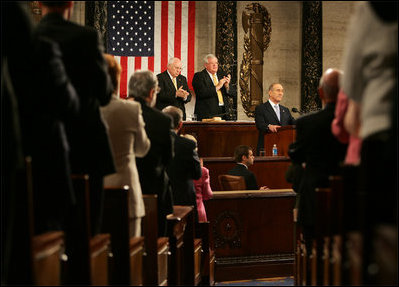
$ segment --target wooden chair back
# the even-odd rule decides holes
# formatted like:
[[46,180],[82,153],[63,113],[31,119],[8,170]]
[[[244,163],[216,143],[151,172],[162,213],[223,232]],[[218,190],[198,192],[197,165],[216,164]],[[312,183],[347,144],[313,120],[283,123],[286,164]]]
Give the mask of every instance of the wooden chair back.
[[224,174],[218,176],[218,180],[219,182],[220,188],[222,191],[231,190],[246,190],[246,184],[243,176],[236,176]]

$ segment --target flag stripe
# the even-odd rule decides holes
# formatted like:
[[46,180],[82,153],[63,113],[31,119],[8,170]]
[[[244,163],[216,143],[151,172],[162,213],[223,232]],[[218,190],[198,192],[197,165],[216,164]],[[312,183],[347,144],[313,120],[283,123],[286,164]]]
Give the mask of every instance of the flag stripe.
[[[121,67],[122,67],[121,77],[120,92],[119,90],[120,96],[121,97],[126,98],[127,93],[128,75],[127,76],[128,71],[127,66],[127,57],[121,57],[120,62]],[[122,83],[123,81],[123,85]]]
[[152,71],[154,71],[154,57],[148,57],[148,69]]
[[161,65],[160,70],[162,70],[166,69],[168,58],[168,2],[163,1],[162,4],[162,17],[161,15],[162,20],[161,27],[162,31],[161,36]]
[[141,57],[135,57],[135,61],[134,70],[138,70],[141,69]]
[[174,57],[181,59],[181,34],[182,14],[182,2],[180,1],[176,1],[175,4],[175,23],[174,28],[175,26],[174,37]]
[[182,75],[187,76],[187,66],[188,50],[188,46],[187,48],[188,43],[187,39],[189,31],[188,28],[188,3],[189,2],[185,1],[182,3],[182,7],[181,36],[181,51],[182,69]]
[[187,67],[187,71],[188,85],[190,90],[193,90],[192,83],[192,79],[194,75],[194,71],[195,67],[194,65],[195,61],[195,2],[193,1],[189,1],[188,32],[188,46]]

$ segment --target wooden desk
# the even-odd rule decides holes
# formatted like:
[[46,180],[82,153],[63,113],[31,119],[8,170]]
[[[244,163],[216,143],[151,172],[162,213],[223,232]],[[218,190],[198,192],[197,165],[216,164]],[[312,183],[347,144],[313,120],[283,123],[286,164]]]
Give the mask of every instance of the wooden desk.
[[198,144],[198,152],[200,157],[229,157],[233,156],[235,147],[239,145],[247,145],[251,147],[256,151],[258,136],[258,131],[255,125],[255,122],[225,122],[204,123],[200,122],[184,122],[183,126],[179,134],[192,134],[197,138]]
[[[272,189],[292,188],[292,184],[285,181],[285,173],[291,161],[290,158],[283,156],[279,156],[271,157],[273,156],[260,157],[256,156],[253,165],[248,168],[256,175],[258,186],[267,186]],[[211,187],[213,191],[221,190],[218,181],[218,175],[222,174],[226,174],[229,170],[235,166],[234,157],[209,157],[203,159],[204,166],[208,168],[210,172],[210,177]]]
[[276,189],[268,191],[232,191],[214,192],[212,199],[205,202],[209,222],[210,221],[216,259],[215,274],[215,281],[239,280],[281,276],[289,276],[293,275],[294,253],[294,247],[293,240],[294,236],[293,215],[296,194],[290,189]]

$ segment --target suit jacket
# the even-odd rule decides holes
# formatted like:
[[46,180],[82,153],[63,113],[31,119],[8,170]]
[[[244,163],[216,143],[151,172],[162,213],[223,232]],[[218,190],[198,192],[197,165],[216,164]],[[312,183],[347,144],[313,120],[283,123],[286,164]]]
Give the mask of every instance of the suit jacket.
[[160,87],[160,91],[157,95],[156,106],[160,111],[167,106],[171,105],[180,108],[183,112],[183,120],[186,120],[185,104],[191,101],[192,96],[188,87],[187,80],[183,75],[178,75],[176,78],[177,88],[182,87],[185,91],[190,92],[186,100],[175,96],[176,89],[167,71],[167,70],[157,75],[159,87]]
[[189,139],[185,138],[173,133],[174,139],[174,157],[167,169],[172,189],[173,199],[175,205],[191,205],[195,207],[194,216],[198,222],[198,216],[195,190],[193,182],[193,179],[199,179],[201,176],[201,167],[199,158],[196,149],[196,143]]
[[[4,94],[13,93],[15,97],[18,113],[14,115],[21,132],[21,147],[24,156],[31,156],[32,162],[34,219],[35,234],[62,228],[68,209],[75,203],[75,198],[70,177],[70,165],[68,159],[70,148],[65,131],[65,122],[75,117],[79,108],[79,98],[66,73],[59,45],[47,39],[33,34],[32,25],[27,14],[19,3],[9,2],[2,12],[2,25],[9,28],[2,29],[2,70],[8,64],[10,79],[9,83],[5,82],[5,87],[12,88],[9,92],[6,88]],[[3,152],[2,148],[2,153],[5,159],[14,154],[9,154],[7,149]],[[2,140],[7,140],[6,148],[12,139],[8,138],[3,134]],[[13,111],[3,110],[5,115]],[[8,121],[2,121],[2,126],[9,123]],[[20,218],[18,209],[15,218]],[[3,56],[7,57],[7,62],[3,62]],[[10,209],[15,208],[11,201]]]
[[210,184],[210,180],[209,171],[206,167],[202,167],[201,170],[202,173],[201,178],[197,179],[198,180],[193,180],[196,194],[196,201],[197,205],[198,217],[199,222],[206,222],[207,220],[206,212],[205,208],[204,203],[203,201],[212,198],[213,193]]
[[103,57],[103,47],[101,39],[98,34],[94,29],[78,25],[62,18],[62,16],[56,13],[51,13],[44,16],[38,24],[36,28],[36,34],[47,37],[58,43],[63,55],[63,61],[68,75],[78,94],[81,106],[78,118],[66,124],[66,128],[71,147],[71,155],[72,171],[75,173],[86,173],[99,175],[101,176],[115,172],[111,149],[106,128],[101,117],[99,107],[109,104],[112,94],[112,85],[107,70],[107,65]]
[[173,201],[171,191],[169,187],[169,179],[166,172],[166,168],[171,161],[174,155],[173,148],[174,146],[172,132],[172,119],[158,110],[147,105],[143,99],[134,99],[141,104],[146,133],[151,142],[151,146],[149,151],[145,157],[136,159],[136,163],[139,174],[141,187],[143,194],[158,194],[158,226],[159,236],[165,236],[166,228],[166,215],[173,212]]
[[294,163],[299,164],[306,163],[306,167],[303,172],[303,176],[298,189],[300,196],[298,219],[301,224],[308,226],[313,226],[315,219],[315,187],[328,187],[328,177],[336,173],[338,169],[338,165],[344,158],[346,150],[346,145],[339,142],[333,135],[331,131],[331,124],[334,117],[335,104],[327,104],[324,109],[298,118],[296,122],[296,141],[290,146],[289,155]]
[[292,116],[288,108],[279,104],[280,110],[280,119],[279,121],[274,109],[268,101],[264,103],[259,105],[255,109],[255,120],[256,126],[258,130],[258,136],[257,153],[259,153],[259,149],[264,148],[264,134],[270,132],[268,128],[268,124],[275,125],[285,126],[288,125],[295,125],[295,120]]
[[[219,90],[221,90],[225,107],[224,109],[219,109],[218,98],[214,83],[213,82],[206,69],[204,69],[200,72],[195,73],[193,78],[192,83],[195,93],[196,98],[195,109],[195,114],[197,114],[197,119],[200,121],[205,118],[211,118],[215,116],[220,116],[226,119],[226,115],[219,115],[221,110],[226,111],[226,107],[229,103],[228,98],[229,97],[226,89],[224,86]],[[218,80],[222,79],[224,75],[222,71],[219,70],[217,74]]]
[[247,190],[259,190],[259,189],[255,175],[255,174],[243,165],[241,164],[236,164],[232,169],[228,171],[229,176],[230,175],[239,176],[243,176],[245,180]]
[[145,124],[142,116],[141,105],[137,102],[119,99],[117,96],[113,96],[110,103],[101,109],[104,119],[108,126],[110,139],[117,172],[113,174],[104,177],[104,186],[120,186],[127,185],[130,187],[129,202],[129,215],[131,218],[142,217],[145,215],[145,211],[141,188],[136,163],[136,157],[140,158],[146,155],[150,148],[150,142],[145,131]]

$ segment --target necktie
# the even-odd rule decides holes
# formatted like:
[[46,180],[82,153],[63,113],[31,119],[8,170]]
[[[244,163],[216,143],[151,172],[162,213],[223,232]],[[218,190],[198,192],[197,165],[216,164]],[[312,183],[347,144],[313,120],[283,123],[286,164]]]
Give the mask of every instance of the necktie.
[[274,105],[276,114],[277,116],[279,121],[280,121],[280,117],[279,106],[278,105]]
[[174,85],[176,90],[177,90],[177,87],[176,78],[173,78],[172,81]]
[[[218,97],[219,105],[223,105],[224,104],[223,99],[223,98],[222,94],[220,90],[218,90],[217,93]],[[218,83],[218,79],[216,78],[216,74],[213,74],[213,80],[215,87]]]

